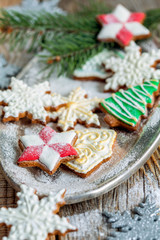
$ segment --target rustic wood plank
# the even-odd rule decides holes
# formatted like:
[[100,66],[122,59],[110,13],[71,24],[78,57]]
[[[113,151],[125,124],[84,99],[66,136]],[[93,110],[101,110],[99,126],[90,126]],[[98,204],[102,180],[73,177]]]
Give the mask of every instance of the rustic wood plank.
[[20,3],[22,1],[20,0],[0,0],[0,7],[5,7],[15,5]]

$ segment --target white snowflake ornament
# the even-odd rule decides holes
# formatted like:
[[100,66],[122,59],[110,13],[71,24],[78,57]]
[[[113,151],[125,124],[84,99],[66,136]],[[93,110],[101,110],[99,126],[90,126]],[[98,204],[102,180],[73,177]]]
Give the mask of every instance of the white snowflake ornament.
[[15,76],[18,72],[20,70],[17,66],[10,64],[8,64],[4,57],[1,54],[0,57],[0,88],[2,89],[7,88],[10,82],[10,80],[11,76]]
[[23,13],[27,11],[36,12],[43,11],[48,12],[54,14],[65,14],[65,13],[62,9],[58,7],[59,1],[60,0],[49,0],[41,2],[42,1],[36,0],[22,0],[21,4],[20,5],[10,6],[12,7],[7,7],[7,9],[17,11],[21,13]]
[[71,225],[65,217],[60,218],[56,213],[60,210],[58,209],[65,204],[64,199],[65,189],[60,191],[56,195],[51,192],[48,197],[45,197],[40,200],[36,194],[35,195],[35,190],[23,184],[21,186],[21,192],[16,193],[19,199],[17,203],[17,208],[0,208],[0,223],[5,224],[12,227],[8,237],[3,237],[2,240],[46,240],[49,234],[55,234],[64,235],[68,232],[78,230],[72,225]]
[[2,122],[13,121],[17,121],[21,118],[27,117],[33,121],[31,122],[37,122],[41,123],[46,124],[48,115],[46,110],[53,109],[51,108],[55,109],[60,105],[64,103],[63,98],[59,95],[55,93],[51,95],[50,92],[50,87],[48,81],[35,85],[31,87],[26,85],[24,82],[17,79],[13,77],[11,80],[10,88],[5,91],[0,91],[0,105],[3,105],[3,112],[4,114]]
[[97,114],[95,114],[92,112],[98,108],[99,108],[99,104],[101,100],[96,97],[92,99],[87,99],[86,96],[87,96],[86,91],[79,87],[77,88],[71,92],[68,98],[64,98],[65,100],[65,104],[64,106],[59,108],[57,112],[48,113],[50,118],[54,121],[58,120],[58,126],[61,130],[66,131],[72,129],[73,129],[76,124],[76,123],[85,124],[86,127],[92,127],[90,126],[96,127],[100,127],[100,122],[99,122]]
[[104,91],[116,91],[120,88],[123,87],[127,87],[127,88],[142,84],[145,80],[156,79],[160,79],[160,70],[155,69],[156,64],[160,61],[160,49],[158,50],[154,50],[154,49],[149,52],[147,52],[141,53],[140,48],[133,42],[131,42],[130,46],[126,47],[125,50],[125,54],[123,59],[121,58],[111,57],[110,59],[106,59],[103,63],[105,65],[105,69],[107,70],[111,70],[113,71],[113,75],[107,79],[106,80],[106,84],[104,88]]

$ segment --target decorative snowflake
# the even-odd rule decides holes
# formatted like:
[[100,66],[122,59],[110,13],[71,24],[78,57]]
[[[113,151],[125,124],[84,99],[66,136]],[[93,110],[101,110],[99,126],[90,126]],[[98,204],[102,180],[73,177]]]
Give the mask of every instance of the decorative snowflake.
[[160,212],[158,208],[153,204],[149,202],[148,197],[145,202],[146,203],[140,203],[138,207],[137,207],[133,210],[134,216],[132,217],[130,212],[127,211],[122,214],[118,212],[114,214],[106,212],[104,214],[107,218],[107,222],[111,224],[111,229],[115,229],[110,235],[107,239],[127,240],[131,239],[140,240],[149,240],[153,239],[156,240],[160,239],[160,218],[158,214]]
[[8,237],[3,237],[2,240],[19,240],[17,239],[26,240],[46,240],[49,234],[56,234],[63,235],[68,232],[72,231],[76,231],[75,227],[71,225],[65,217],[60,218],[56,213],[59,211],[59,207],[63,206],[65,204],[64,199],[65,190],[62,190],[58,193],[56,195],[51,192],[48,197],[45,197],[40,200],[36,194],[35,195],[35,190],[23,184],[21,187],[21,192],[17,193],[17,196],[19,199],[17,203],[17,208],[0,208],[0,222],[12,227]]
[[73,129],[77,122],[81,124],[85,124],[86,127],[94,126],[99,128],[100,124],[98,118],[98,116],[91,111],[93,111],[97,109],[99,107],[100,99],[96,98],[96,97],[92,99],[87,99],[85,90],[84,90],[79,87],[80,88],[77,88],[71,92],[68,98],[64,98],[65,104],[66,105],[62,107],[57,111],[52,113],[48,113],[50,118],[54,121],[58,118],[58,126],[61,130],[66,131],[70,129]]
[[20,12],[29,11],[35,11],[33,12],[43,11],[41,10],[52,13],[65,14],[65,12],[61,9],[58,6],[59,0],[50,0],[41,2],[38,0],[22,0],[22,1],[21,5],[11,6],[13,7],[8,7],[7,9],[16,11]]
[[19,68],[13,65],[7,63],[7,62],[3,56],[1,54],[0,57],[0,88],[7,88],[10,82],[10,77],[18,73],[19,69]]
[[110,91],[108,90],[116,91],[120,88],[124,86],[128,88],[134,86],[142,84],[145,80],[156,79],[160,79],[160,70],[155,69],[155,67],[158,61],[160,61],[160,50],[152,50],[148,53],[141,53],[139,49],[139,48],[133,41],[130,46],[125,48],[125,54],[123,59],[121,58],[112,57],[109,59],[105,59],[104,63],[106,70],[112,70],[113,72],[113,76],[107,79],[106,80],[106,84],[107,83],[104,88],[105,91]]
[[109,14],[105,14],[99,15],[97,17],[98,22],[102,25],[102,29],[98,35],[98,40],[101,41],[115,41],[119,43],[120,45],[125,46],[129,45],[132,39],[133,40],[145,38],[150,36],[150,33],[148,29],[141,24],[144,20],[146,15],[142,12],[138,12],[132,13],[130,11],[120,4],[114,9],[113,13]]
[[9,89],[5,91],[0,91],[0,101],[1,105],[4,105],[3,110],[4,114],[3,119],[4,122],[15,120],[19,120],[19,118],[24,118],[25,116],[32,120],[32,122],[41,122],[44,124],[46,123],[48,114],[46,110],[45,109],[55,108],[63,103],[63,100],[60,95],[56,94],[47,94],[47,92],[50,92],[50,89],[48,81],[35,85],[31,87],[28,86],[23,82],[15,78],[11,79],[10,89]]

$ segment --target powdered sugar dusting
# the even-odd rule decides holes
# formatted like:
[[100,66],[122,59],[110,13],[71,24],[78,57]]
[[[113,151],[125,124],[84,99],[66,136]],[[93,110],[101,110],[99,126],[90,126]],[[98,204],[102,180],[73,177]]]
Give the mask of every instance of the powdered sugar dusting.
[[[143,136],[148,133],[150,128],[152,133],[158,129],[158,125],[160,120],[156,120],[155,114],[160,111],[158,107],[156,111],[157,112],[152,115],[150,120],[144,128],[144,129],[140,134],[141,140],[138,133],[132,133],[124,131],[118,131],[117,141],[115,143],[113,156],[111,158],[108,162],[102,164],[100,168],[87,178],[86,179],[82,179],[72,172],[61,167],[54,175],[50,176],[37,168],[22,168],[17,166],[16,161],[20,155],[20,151],[18,145],[18,136],[20,135],[37,133],[43,127],[39,125],[33,125],[30,128],[30,124],[22,125],[18,124],[7,124],[3,125],[3,128],[0,133],[0,148],[2,163],[1,161],[2,166],[8,177],[12,179],[17,185],[24,183],[36,189],[40,195],[47,195],[51,191],[56,192],[65,187],[67,191],[66,197],[67,199],[77,194],[82,194],[86,191],[90,191],[98,188],[102,185],[110,181],[111,178],[117,176],[124,171],[126,167],[130,164],[134,164],[137,160],[137,155],[143,150],[143,146],[141,143],[137,145],[137,141],[144,141]],[[103,114],[100,114],[101,124],[102,122],[102,127],[106,128],[106,124],[102,121]],[[129,157],[125,158],[126,155],[131,148],[132,150]],[[149,139],[145,138],[145,142],[147,140],[149,145],[150,143]],[[151,124],[153,118],[155,122]],[[78,125],[77,128],[81,128]],[[52,127],[55,128],[54,124]]]
[[[147,123],[147,124],[140,133],[132,133],[125,131],[117,130],[117,140],[114,147],[111,159],[107,162],[102,164],[101,167],[87,178],[85,179],[80,178],[69,170],[64,169],[63,167],[59,168],[55,174],[51,176],[37,168],[22,168],[17,166],[16,162],[20,155],[21,154],[18,145],[19,136],[34,134],[37,134],[42,128],[42,126],[38,124],[32,125],[31,124],[22,122],[13,124],[10,123],[1,125],[2,130],[0,132],[0,145],[1,165],[7,175],[14,183],[17,187],[21,182],[36,189],[40,195],[47,195],[51,191],[56,192],[65,187],[67,191],[66,200],[72,201],[75,196],[76,200],[73,201],[79,201],[77,196],[99,188],[108,183],[114,178],[119,176],[132,166],[137,163],[139,159],[151,145],[158,134],[160,130],[160,108],[157,108]],[[74,89],[80,86],[85,89],[91,98],[96,96],[102,98],[106,98],[111,95],[108,93],[103,93],[104,82],[88,82],[78,81],[62,76],[58,79],[55,73],[49,79],[52,91],[57,92],[65,96],[66,96]],[[45,74],[40,70],[44,67],[37,60],[35,57],[18,77],[22,78],[29,85],[31,86],[36,83],[45,81]],[[102,128],[109,129],[108,125],[104,121],[104,114],[102,113],[98,114]],[[50,123],[49,126],[56,130],[56,123]],[[84,126],[77,125],[75,128],[76,130],[80,129],[84,129]]]

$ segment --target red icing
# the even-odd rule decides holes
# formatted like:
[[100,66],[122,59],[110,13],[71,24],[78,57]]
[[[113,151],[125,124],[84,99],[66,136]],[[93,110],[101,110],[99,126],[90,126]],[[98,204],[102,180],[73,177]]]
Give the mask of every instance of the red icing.
[[48,146],[50,147],[56,151],[59,152],[61,158],[71,155],[77,155],[77,153],[75,149],[69,144],[60,144],[56,143],[58,144],[53,144]]
[[27,147],[24,151],[21,156],[18,160],[18,162],[27,161],[31,161],[38,160],[43,150],[43,147],[46,145],[42,145],[40,146],[35,146]]
[[131,14],[128,20],[126,21],[129,22],[140,22],[140,23],[144,20],[146,15],[142,12],[137,13],[139,12],[135,13],[131,13]]
[[116,23],[120,21],[112,14],[103,14],[101,15],[100,15],[96,18],[98,19],[100,23],[105,24]]
[[44,128],[43,128],[39,134],[40,138],[46,143],[48,143],[52,137],[54,133],[55,135],[56,131],[55,131],[51,128],[47,126]]
[[[131,22],[137,22],[142,23],[146,16],[145,13],[141,12],[134,12],[136,13],[131,13],[127,21],[122,23],[122,27],[118,33],[117,31],[116,38],[119,42],[120,42],[125,46],[129,45],[130,41],[134,38],[133,37],[132,33],[125,28],[125,24]],[[121,21],[113,14],[101,14],[103,15],[98,15],[97,18],[100,23],[104,25],[115,23],[121,23]]]
[[59,158],[63,158],[72,155],[72,156],[76,156],[78,155],[75,149],[68,143],[64,143],[48,144],[52,137],[58,133],[51,128],[47,126],[48,127],[43,128],[41,132],[40,131],[39,136],[44,142],[44,144],[43,145],[35,146],[31,146],[26,148],[18,160],[18,162],[27,161],[34,161],[39,159],[43,151],[43,149],[46,145],[54,150],[60,154]]
[[123,43],[124,47],[125,46],[129,45],[130,42],[133,38],[133,36],[131,32],[129,31],[124,27],[118,32],[118,34],[116,36],[118,40],[122,43]]

